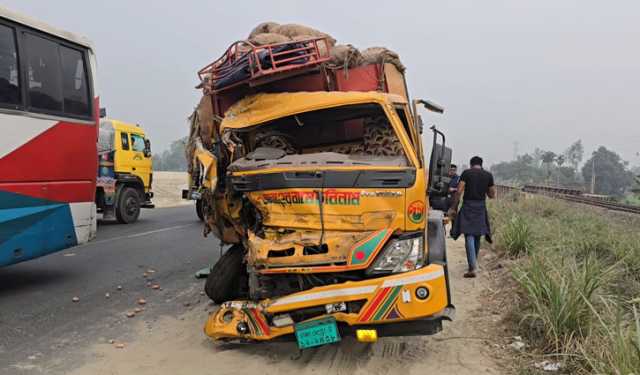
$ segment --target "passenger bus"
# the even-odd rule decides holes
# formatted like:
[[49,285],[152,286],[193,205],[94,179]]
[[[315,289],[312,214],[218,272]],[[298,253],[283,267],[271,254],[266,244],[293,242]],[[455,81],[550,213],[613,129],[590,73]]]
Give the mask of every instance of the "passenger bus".
[[95,81],[95,59],[90,41],[83,37],[51,27],[40,22],[0,7],[0,267],[50,254],[68,247],[84,243],[95,237],[96,230],[95,185],[97,169],[97,141],[99,114],[99,106]]

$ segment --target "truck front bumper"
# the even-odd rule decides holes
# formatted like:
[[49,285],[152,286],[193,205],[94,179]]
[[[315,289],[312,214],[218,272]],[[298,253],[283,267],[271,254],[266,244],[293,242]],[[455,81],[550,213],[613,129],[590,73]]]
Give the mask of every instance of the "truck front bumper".
[[356,329],[376,329],[379,336],[401,336],[433,334],[442,330],[442,320],[451,320],[455,311],[448,298],[445,266],[432,264],[415,271],[359,281],[324,286],[270,300],[257,302],[245,301],[232,301],[223,303],[218,310],[210,315],[204,329],[206,334],[214,339],[233,340],[251,340],[264,341],[287,336],[295,333],[295,324],[331,316],[335,317],[342,335],[352,335]]

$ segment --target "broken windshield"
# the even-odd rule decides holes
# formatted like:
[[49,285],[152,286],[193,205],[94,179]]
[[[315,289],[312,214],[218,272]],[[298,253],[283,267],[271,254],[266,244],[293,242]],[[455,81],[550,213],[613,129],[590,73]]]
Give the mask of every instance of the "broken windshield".
[[377,104],[370,103],[366,104],[351,105],[302,113],[278,119],[247,129],[233,131],[233,138],[242,145],[244,157],[236,163],[248,167],[256,161],[263,163],[277,160],[286,164],[296,165],[311,158],[320,164],[382,165],[407,166],[407,160],[402,146],[382,107]]

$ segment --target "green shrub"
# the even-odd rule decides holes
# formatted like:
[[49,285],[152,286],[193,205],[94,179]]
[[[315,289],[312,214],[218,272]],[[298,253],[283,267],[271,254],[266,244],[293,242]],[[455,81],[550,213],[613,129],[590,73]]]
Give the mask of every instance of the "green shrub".
[[499,244],[510,256],[517,257],[529,253],[533,246],[533,234],[529,223],[521,215],[513,214],[510,219],[499,232],[498,238]]
[[548,258],[543,255],[537,254],[532,257],[530,262],[516,269],[514,273],[517,281],[522,288],[528,302],[528,308],[524,311],[523,322],[527,324],[541,335],[544,343],[544,349],[553,351],[557,353],[564,352],[575,347],[576,340],[587,337],[591,331],[593,315],[589,303],[605,281],[606,272],[594,258],[588,258],[580,265],[567,258],[553,259]]

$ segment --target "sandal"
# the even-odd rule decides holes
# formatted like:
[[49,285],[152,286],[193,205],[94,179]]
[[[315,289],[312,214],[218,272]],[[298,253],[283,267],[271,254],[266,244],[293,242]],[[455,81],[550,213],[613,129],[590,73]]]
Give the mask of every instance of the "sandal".
[[465,273],[464,273],[463,277],[466,278],[475,278],[476,276],[476,272],[471,270],[469,271]]

